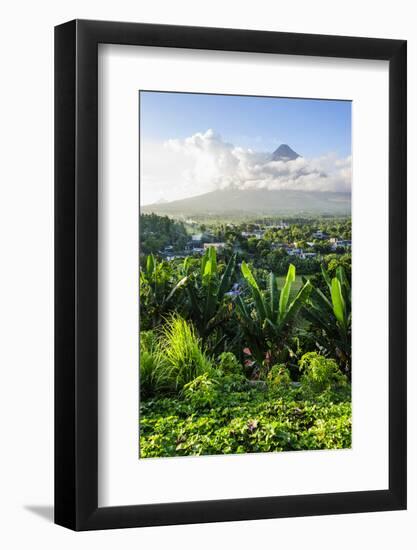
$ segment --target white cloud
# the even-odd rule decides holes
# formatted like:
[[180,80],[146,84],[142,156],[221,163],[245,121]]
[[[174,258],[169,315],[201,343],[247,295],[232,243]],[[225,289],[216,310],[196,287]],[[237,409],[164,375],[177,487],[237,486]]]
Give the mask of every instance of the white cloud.
[[245,148],[238,147],[224,141],[220,135],[210,129],[203,133],[197,133],[185,139],[180,140],[176,139],[169,140],[163,144],[144,143],[142,147],[142,185],[143,203],[152,202],[162,197],[168,201],[200,194],[217,189],[230,188],[247,189],[262,188],[272,190],[284,189],[324,191],[351,191],[351,157],[341,158],[331,153],[321,157],[308,159],[301,157],[289,162],[279,161],[271,161],[271,153],[261,153]]

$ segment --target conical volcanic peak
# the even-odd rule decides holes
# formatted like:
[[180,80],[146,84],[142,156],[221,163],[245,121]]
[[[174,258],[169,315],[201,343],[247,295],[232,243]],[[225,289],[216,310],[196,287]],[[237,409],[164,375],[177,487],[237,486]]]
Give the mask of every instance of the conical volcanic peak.
[[272,155],[272,160],[275,161],[282,161],[286,162],[291,160],[295,160],[297,158],[301,156],[297,153],[286,144],[281,144],[274,152]]

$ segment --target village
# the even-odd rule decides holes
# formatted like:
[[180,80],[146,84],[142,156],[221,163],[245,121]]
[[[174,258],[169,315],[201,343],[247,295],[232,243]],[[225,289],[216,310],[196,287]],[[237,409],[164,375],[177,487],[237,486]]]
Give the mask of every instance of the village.
[[283,254],[305,260],[316,258],[325,253],[343,253],[350,252],[352,244],[350,239],[343,238],[339,235],[331,234],[321,230],[313,231],[307,235],[308,240],[304,239],[295,240],[290,242],[271,239],[279,230],[290,230],[290,223],[282,221],[274,225],[251,224],[243,230],[237,231],[242,226],[236,226],[232,224],[227,224],[229,239],[218,241],[214,231],[207,228],[203,231],[192,233],[181,251],[170,242],[157,252],[162,258],[168,261],[184,258],[188,256],[201,256],[208,248],[214,247],[219,255],[224,251],[241,253],[252,249],[248,244],[263,240],[267,240],[270,251],[281,250]]

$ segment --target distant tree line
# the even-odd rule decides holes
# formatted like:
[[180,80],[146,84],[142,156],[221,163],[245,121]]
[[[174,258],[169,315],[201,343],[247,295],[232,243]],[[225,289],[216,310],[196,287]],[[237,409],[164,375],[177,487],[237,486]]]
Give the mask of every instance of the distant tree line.
[[173,246],[173,252],[183,250],[188,239],[185,225],[181,222],[172,219],[167,216],[160,216],[153,214],[140,214],[140,249],[142,254],[156,253],[167,246]]

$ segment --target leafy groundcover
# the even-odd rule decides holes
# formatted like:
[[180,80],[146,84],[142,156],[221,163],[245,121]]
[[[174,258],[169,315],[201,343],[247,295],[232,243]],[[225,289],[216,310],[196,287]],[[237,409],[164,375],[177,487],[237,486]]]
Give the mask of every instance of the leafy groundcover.
[[272,383],[249,384],[238,376],[224,376],[214,382],[203,376],[199,383],[187,388],[181,397],[170,397],[144,400],[141,406],[140,415],[140,454],[142,458],[263,452],[350,448],[351,444],[351,417],[350,386],[328,388],[320,393],[312,393],[310,388],[289,386],[284,388],[281,380],[276,389]]

